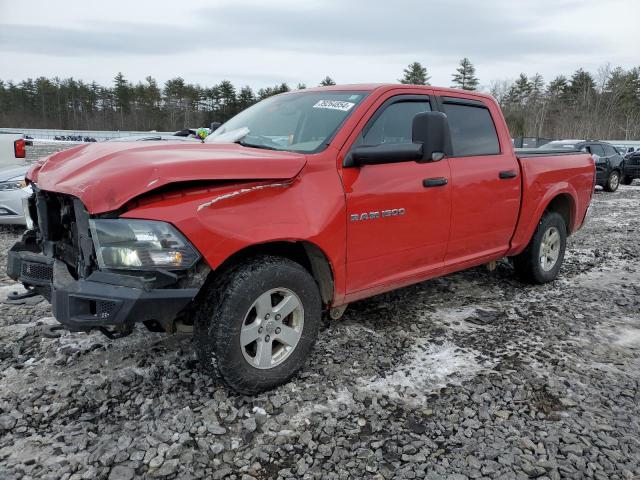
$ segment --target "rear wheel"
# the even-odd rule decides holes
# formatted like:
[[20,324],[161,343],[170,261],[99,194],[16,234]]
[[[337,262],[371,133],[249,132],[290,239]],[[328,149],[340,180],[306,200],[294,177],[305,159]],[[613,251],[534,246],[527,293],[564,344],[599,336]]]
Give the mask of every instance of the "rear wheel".
[[547,212],[543,216],[527,248],[519,255],[513,258],[514,267],[519,277],[530,283],[540,284],[550,282],[558,276],[564,257],[566,245],[567,230],[563,217],[556,212]]
[[615,170],[610,173],[604,186],[604,190],[610,192],[614,192],[618,189],[620,182],[620,173]]
[[623,185],[631,185],[633,181],[633,177],[627,175],[623,175],[620,181],[620,183]]
[[255,258],[239,265],[221,276],[209,289],[196,315],[194,333],[197,355],[206,371],[216,377],[220,376],[233,389],[246,394],[255,394],[286,382],[302,367],[315,342],[321,318],[321,300],[316,282],[302,266],[285,258],[265,256]]

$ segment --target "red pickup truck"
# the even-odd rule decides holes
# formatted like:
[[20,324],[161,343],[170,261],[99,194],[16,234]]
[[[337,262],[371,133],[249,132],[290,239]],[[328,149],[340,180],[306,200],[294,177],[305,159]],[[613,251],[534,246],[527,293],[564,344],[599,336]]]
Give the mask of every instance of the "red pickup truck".
[[150,329],[170,332],[192,329],[201,364],[240,392],[255,393],[285,382],[302,366],[315,341],[323,309],[337,319],[349,302],[507,257],[523,279],[536,283],[550,282],[559,274],[567,237],[582,226],[593,191],[596,171],[590,154],[575,152],[532,151],[515,154],[502,113],[492,96],[431,86],[357,85],[303,90],[271,97],[238,114],[200,144],[148,142],[144,144],[106,143],[80,146],[43,159],[27,175],[34,192],[27,206],[33,225],[8,254],[8,275],[51,300],[55,317],[72,331],[99,328],[112,337],[129,333],[138,321]]

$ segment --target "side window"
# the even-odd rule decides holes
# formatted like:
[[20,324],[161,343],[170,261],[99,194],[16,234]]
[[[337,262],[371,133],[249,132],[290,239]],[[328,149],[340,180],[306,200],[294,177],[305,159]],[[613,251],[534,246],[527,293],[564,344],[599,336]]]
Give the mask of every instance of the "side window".
[[453,151],[453,156],[465,156],[499,154],[500,150],[496,129],[488,109],[484,107],[449,103],[445,102],[443,106],[449,121]]
[[398,144],[399,143],[412,143],[412,122],[416,114],[431,110],[429,101],[400,101],[387,106],[382,112],[364,128],[356,144],[372,146],[388,143]]
[[603,145],[604,151],[605,151],[605,155],[609,157],[617,154],[616,150],[610,145]]
[[598,156],[605,156],[605,154],[604,150],[602,146],[598,144],[592,144],[590,145],[591,153]]

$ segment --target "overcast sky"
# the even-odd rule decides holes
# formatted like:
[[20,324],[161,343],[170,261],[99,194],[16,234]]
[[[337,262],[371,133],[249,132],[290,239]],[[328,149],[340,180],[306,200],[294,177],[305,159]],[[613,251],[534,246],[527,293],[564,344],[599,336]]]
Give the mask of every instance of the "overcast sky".
[[407,64],[417,60],[428,68],[432,85],[450,86],[451,75],[461,58],[467,56],[475,64],[481,84],[487,86],[492,80],[513,79],[521,72],[543,74],[547,82],[557,74],[569,75],[580,66],[593,72],[606,63],[627,68],[640,65],[640,0],[460,0],[438,1],[402,0],[216,0],[206,1],[126,0],[88,1],[0,0],[0,79],[19,81],[28,77],[46,76],[70,77],[109,85],[120,70],[134,83],[150,75],[161,82],[180,75],[188,82],[210,86],[226,78],[238,85],[247,84],[257,88],[285,81],[294,87],[299,81],[314,86],[327,74],[339,83],[396,82]]

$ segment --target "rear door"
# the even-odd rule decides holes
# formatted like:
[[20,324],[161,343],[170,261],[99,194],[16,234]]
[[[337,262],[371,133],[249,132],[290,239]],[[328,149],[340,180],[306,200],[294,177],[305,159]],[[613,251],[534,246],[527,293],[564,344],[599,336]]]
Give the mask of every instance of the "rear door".
[[486,256],[496,256],[508,250],[517,220],[520,206],[521,184],[519,164],[511,148],[500,144],[494,120],[499,114],[495,105],[471,98],[441,97],[441,108],[448,118],[452,139],[453,154],[449,161],[453,185],[451,231],[444,265],[453,265],[473,261]]
[[[385,290],[385,286],[410,283],[409,279],[419,277],[442,268],[449,231],[451,193],[449,165],[447,160],[430,163],[407,162],[360,166],[342,169],[343,182],[346,194],[347,216],[347,292],[351,294],[373,289]],[[387,93],[374,105],[375,110],[370,119],[357,128],[346,149],[361,145],[412,143],[412,119],[417,113],[432,110],[431,98],[419,90],[420,95]]]
[[611,169],[619,169],[623,159],[622,155],[610,144],[602,143],[602,147],[604,150],[606,159],[609,163]]
[[601,144],[593,143],[587,144],[588,150],[592,155],[594,159],[596,167],[596,177],[598,184],[603,184],[606,182],[609,172],[608,163],[605,157],[605,153],[604,149]]

